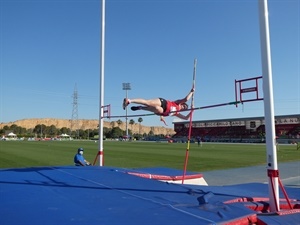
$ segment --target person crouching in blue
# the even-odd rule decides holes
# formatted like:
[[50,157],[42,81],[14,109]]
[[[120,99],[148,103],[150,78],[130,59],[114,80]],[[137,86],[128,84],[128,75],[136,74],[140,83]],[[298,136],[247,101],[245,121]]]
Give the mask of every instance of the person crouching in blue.
[[88,163],[87,159],[86,161],[83,155],[84,149],[82,148],[78,148],[78,152],[77,153],[74,157],[74,162],[76,166],[89,166],[91,165],[89,161]]

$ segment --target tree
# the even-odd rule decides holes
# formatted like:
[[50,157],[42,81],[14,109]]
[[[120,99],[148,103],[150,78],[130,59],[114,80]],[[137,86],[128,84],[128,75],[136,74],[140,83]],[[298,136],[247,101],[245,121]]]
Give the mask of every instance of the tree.
[[115,121],[111,121],[110,124],[113,129],[115,126]]
[[18,126],[16,124],[12,124],[10,127],[10,130],[12,130],[12,132],[17,133]]
[[37,134],[40,135],[41,139],[46,128],[46,125],[42,124],[37,124],[39,125],[36,125],[33,131]]
[[125,132],[118,127],[114,127],[113,129],[112,127],[111,133],[111,137],[116,138],[121,137],[119,136],[123,136],[123,132]]
[[58,131],[57,128],[53,125],[49,126],[51,127],[47,127],[47,134],[48,134],[53,137],[53,136],[57,135]]
[[143,121],[143,120],[140,116],[138,119],[139,124],[140,123],[144,122]]
[[132,130],[133,131],[132,127],[135,123],[136,122],[132,119],[130,119],[129,123],[131,126],[131,131],[133,134]]
[[108,138],[112,138],[111,134],[112,136],[112,132],[111,132],[113,128],[111,129],[112,128],[103,127],[103,135]]
[[118,126],[120,127],[120,126],[123,122],[119,119],[117,122]]
[[139,135],[140,137],[141,129],[141,124],[143,121],[144,120],[140,117],[138,118],[139,126]]
[[23,135],[27,133],[27,132],[26,128],[21,127],[16,125],[17,124],[12,124],[11,126],[7,126],[7,125],[3,127],[4,128],[0,130],[0,134],[2,135],[6,133],[12,132],[20,136],[20,135],[25,136]]
[[60,130],[61,133],[64,134],[70,134],[70,129],[66,127],[62,127]]

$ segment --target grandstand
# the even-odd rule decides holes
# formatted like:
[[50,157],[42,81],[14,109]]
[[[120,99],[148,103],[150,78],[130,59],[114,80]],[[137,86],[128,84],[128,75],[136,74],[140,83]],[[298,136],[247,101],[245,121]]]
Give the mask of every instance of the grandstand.
[[[224,142],[253,143],[261,143],[265,142],[265,128],[264,117],[253,117],[249,118],[223,119],[218,120],[214,120],[192,121],[192,128],[191,139],[195,138],[200,137],[202,141],[209,142]],[[276,137],[279,143],[285,143],[287,144],[300,142],[300,114],[296,114],[290,115],[275,116],[275,123]],[[176,141],[182,141],[186,140],[188,135],[189,121],[181,121],[179,122],[173,122],[176,134],[172,138]]]

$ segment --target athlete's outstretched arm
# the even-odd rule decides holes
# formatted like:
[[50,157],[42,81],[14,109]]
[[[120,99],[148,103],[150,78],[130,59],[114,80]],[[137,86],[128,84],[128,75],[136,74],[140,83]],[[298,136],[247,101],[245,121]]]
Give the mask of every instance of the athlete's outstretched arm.
[[164,116],[160,116],[160,121],[161,121],[167,126],[168,126],[164,118]]
[[185,98],[176,100],[175,102],[179,104],[187,102],[192,96],[192,95],[194,92],[194,88],[192,88],[190,92],[189,92]]
[[184,120],[188,120],[190,118],[192,111],[193,113],[193,108],[186,116],[180,113],[179,113],[176,115],[175,116],[179,118]]

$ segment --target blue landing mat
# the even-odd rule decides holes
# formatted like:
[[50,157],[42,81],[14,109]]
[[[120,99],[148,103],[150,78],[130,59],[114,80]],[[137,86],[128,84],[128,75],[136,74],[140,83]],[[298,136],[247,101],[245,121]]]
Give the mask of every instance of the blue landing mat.
[[[226,186],[207,186],[185,185],[166,183],[154,180],[142,178],[125,173],[126,169],[103,167],[42,167],[0,170],[0,211],[1,225],[67,225],[71,224],[106,225],[127,225],[141,224],[146,225],[187,224],[191,225],[214,224],[235,224],[250,220],[260,219],[261,224],[268,224],[269,219],[273,219],[273,224],[280,224],[280,220],[293,224],[298,224],[294,221],[300,221],[300,213],[285,216],[261,217],[254,211],[246,207],[244,203],[225,204],[224,202],[243,197],[252,198],[250,197],[263,198],[268,197],[268,187],[264,184],[246,184]],[[293,199],[300,199],[300,191],[296,188],[287,188],[288,196]]]

